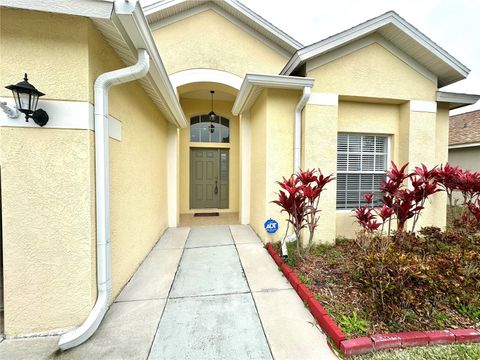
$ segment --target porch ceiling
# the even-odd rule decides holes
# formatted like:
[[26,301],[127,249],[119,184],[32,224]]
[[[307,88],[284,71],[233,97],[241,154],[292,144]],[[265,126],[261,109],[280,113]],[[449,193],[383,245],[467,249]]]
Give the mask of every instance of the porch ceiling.
[[210,100],[211,98],[210,89],[215,91],[214,97],[214,101],[228,101],[232,102],[235,101],[238,91],[235,89],[223,84],[215,83],[203,82],[198,83],[193,83],[184,85],[177,88],[178,95],[182,98],[190,98],[195,99]]

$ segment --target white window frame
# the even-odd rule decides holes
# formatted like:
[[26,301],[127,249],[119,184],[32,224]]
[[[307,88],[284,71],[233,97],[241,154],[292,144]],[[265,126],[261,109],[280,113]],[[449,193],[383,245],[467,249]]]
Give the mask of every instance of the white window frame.
[[[360,174],[364,173],[369,174],[385,174],[388,169],[389,169],[389,165],[391,161],[391,135],[382,133],[368,133],[346,132],[338,132],[337,135],[337,150],[336,154],[337,168],[336,174]],[[338,171],[338,137],[341,135],[347,135],[370,136],[380,136],[386,138],[386,171],[371,170],[373,171],[353,171],[349,170],[343,171]],[[350,213],[354,208],[337,208],[337,200],[336,203],[336,212],[346,212]],[[336,198],[338,191],[338,186],[336,192]],[[345,190],[348,191],[348,189]]]

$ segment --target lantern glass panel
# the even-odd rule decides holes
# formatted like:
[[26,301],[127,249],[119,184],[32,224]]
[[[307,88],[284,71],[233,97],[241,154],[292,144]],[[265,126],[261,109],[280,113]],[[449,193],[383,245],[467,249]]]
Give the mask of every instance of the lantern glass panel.
[[25,110],[29,110],[31,109],[30,104],[31,106],[30,100],[31,102],[31,95],[28,93],[23,93],[21,92],[18,94],[20,103],[19,105],[19,109]]
[[32,112],[36,110],[38,104],[38,100],[39,98],[38,94],[32,94],[31,97],[31,106],[30,108]]
[[12,93],[15,101],[16,108],[19,109],[21,108],[21,106],[19,94],[17,91],[13,91],[12,89]]

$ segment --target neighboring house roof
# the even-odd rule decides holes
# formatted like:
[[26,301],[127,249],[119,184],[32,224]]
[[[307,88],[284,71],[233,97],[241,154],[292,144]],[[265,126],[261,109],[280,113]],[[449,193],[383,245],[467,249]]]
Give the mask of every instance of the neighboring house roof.
[[179,20],[183,18],[191,16],[207,10],[212,10],[217,12],[239,26],[246,25],[251,29],[251,34],[264,40],[273,45],[289,56],[304,46],[238,1],[234,0],[210,1],[212,0],[161,0],[144,7],[145,14],[153,30]]
[[473,111],[452,116],[450,116],[449,123],[449,148],[459,147],[480,146],[480,109],[475,111]]
[[386,13],[339,33],[313,44],[298,50],[292,57],[281,72],[282,75],[289,75],[293,73],[309,60],[320,56],[370,35],[376,33],[427,69],[438,76],[438,86],[442,87],[463,79],[467,76],[470,70],[464,65],[392,10]]

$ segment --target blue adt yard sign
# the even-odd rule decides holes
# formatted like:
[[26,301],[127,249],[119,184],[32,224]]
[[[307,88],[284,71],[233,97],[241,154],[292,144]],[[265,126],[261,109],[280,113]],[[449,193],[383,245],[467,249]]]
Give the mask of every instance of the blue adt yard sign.
[[278,231],[278,222],[272,219],[268,219],[264,224],[265,229],[269,234],[273,234]]

